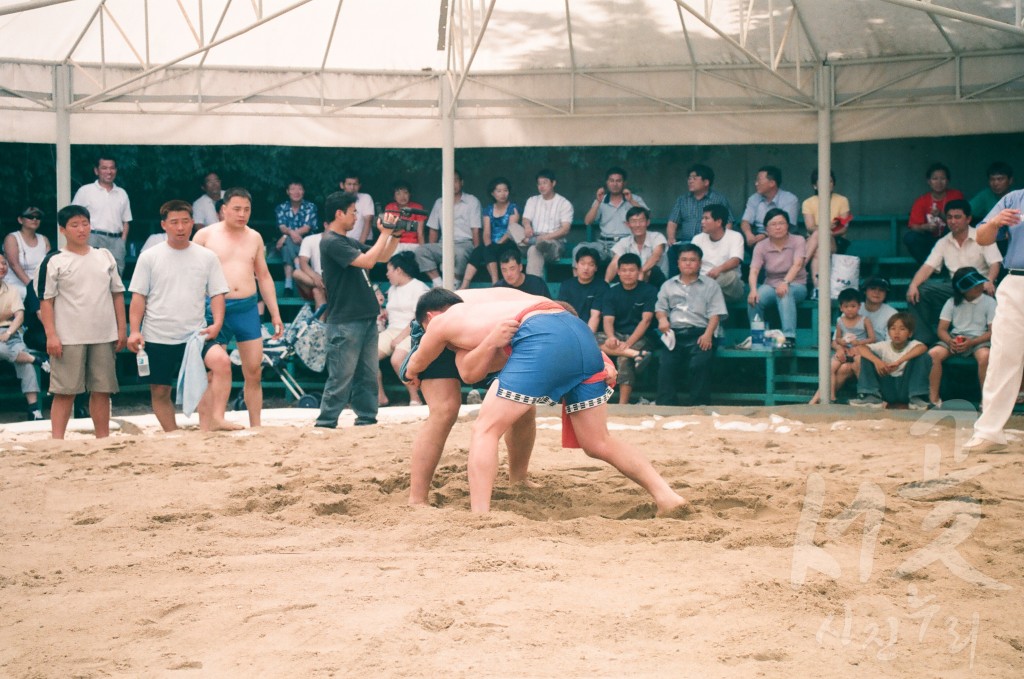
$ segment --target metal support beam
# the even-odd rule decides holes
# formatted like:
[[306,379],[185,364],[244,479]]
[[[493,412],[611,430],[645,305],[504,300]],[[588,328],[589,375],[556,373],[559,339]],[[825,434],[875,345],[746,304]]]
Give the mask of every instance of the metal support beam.
[[831,80],[829,67],[826,63],[817,66],[818,125],[818,193],[819,203],[817,219],[818,247],[818,368],[820,404],[828,404],[831,400],[831,298],[830,283],[831,245],[831,111]]
[[887,3],[924,12],[930,15],[937,15],[979,25],[988,28],[1009,32],[1020,36],[1024,35],[1024,28],[1007,23],[998,21],[974,14],[944,7],[920,0],[880,0]]
[[[56,188],[57,204],[54,212],[71,203],[71,183],[70,152],[71,142],[69,105],[72,98],[72,79],[71,66],[62,64],[54,66],[53,77],[54,108],[56,113]],[[64,246],[63,237],[58,232],[58,247]]]
[[455,138],[452,79],[450,74],[442,74],[438,79],[440,89],[442,138],[442,209],[441,232],[442,254],[442,279],[444,287],[454,290],[455,272],[454,227],[454,214]]

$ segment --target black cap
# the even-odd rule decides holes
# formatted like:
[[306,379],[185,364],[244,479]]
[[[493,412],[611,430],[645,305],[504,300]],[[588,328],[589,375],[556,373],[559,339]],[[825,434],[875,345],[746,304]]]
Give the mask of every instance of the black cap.
[[23,218],[37,218],[41,219],[45,214],[38,208],[34,207],[26,207],[19,216]]
[[889,281],[885,278],[876,276],[868,279],[863,283],[862,287],[863,291],[872,288],[884,289],[887,293],[891,288]]

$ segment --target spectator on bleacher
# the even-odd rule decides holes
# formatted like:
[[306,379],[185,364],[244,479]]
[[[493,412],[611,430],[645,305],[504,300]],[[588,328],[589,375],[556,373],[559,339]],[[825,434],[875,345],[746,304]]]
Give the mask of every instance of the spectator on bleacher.
[[680,245],[677,265],[681,273],[662,284],[658,293],[655,308],[659,332],[671,338],[665,346],[658,349],[659,362],[656,403],[660,405],[679,405],[677,398],[677,385],[679,369],[684,368],[689,387],[689,400],[684,405],[707,405],[710,401],[710,381],[720,324],[729,316],[721,288],[716,281],[702,274],[702,250],[693,243]]
[[[748,314],[751,321],[756,317],[765,318],[765,309],[770,303],[777,306],[787,349],[795,346],[797,319],[797,304],[807,298],[805,258],[806,243],[804,237],[790,233],[791,224],[787,210],[775,208],[765,214],[766,237],[755,245],[752,255],[749,277]],[[759,285],[758,278],[763,268],[765,275],[764,283]]]
[[[973,215],[980,219],[984,215],[988,215],[999,201],[1012,189],[1014,179],[1012,166],[999,160],[991,164],[987,170],[987,177],[988,187],[977,194],[970,201]],[[997,238],[996,244],[1005,259],[1009,240],[1003,235]]]
[[863,283],[862,288],[864,295],[864,301],[861,313],[871,321],[877,340],[882,341],[888,339],[887,328],[888,321],[898,310],[886,303],[887,295],[890,289],[890,284],[887,279],[880,277],[872,277]]
[[524,207],[521,224],[509,224],[509,230],[514,240],[527,257],[526,272],[538,276],[544,277],[544,267],[546,262],[557,262],[562,255],[565,245],[565,239],[571,228],[574,212],[572,204],[564,197],[555,192],[557,180],[554,172],[545,168],[536,174],[538,194],[529,198]]
[[304,186],[301,181],[293,180],[288,183],[286,191],[288,200],[276,206],[275,215],[280,235],[275,244],[275,248],[282,257],[284,276],[284,296],[294,296],[293,273],[301,244],[304,237],[318,231],[319,223],[316,205],[309,201],[304,200]]
[[1005,162],[997,161],[989,165],[986,172],[988,186],[970,199],[972,214],[979,217],[989,214],[995,206],[1012,188],[1014,176],[1012,167]]
[[573,259],[580,248],[587,247],[598,251],[602,262],[608,262],[612,257],[611,249],[616,242],[630,233],[627,223],[627,211],[633,207],[648,207],[642,197],[633,193],[626,185],[627,179],[627,172],[619,167],[612,167],[607,170],[604,185],[596,191],[595,199],[584,217],[585,226],[599,225],[599,230],[594,241],[579,244],[573,250]]
[[370,194],[361,192],[361,180],[358,171],[352,168],[348,168],[343,175],[338,187],[344,192],[351,193],[357,197],[356,207],[358,218],[352,237],[365,244],[372,234],[373,228],[372,220],[375,214],[375,204]]
[[[150,374],[139,379],[149,385],[153,411],[164,432],[177,429],[174,404],[171,399],[172,386],[180,392],[189,388],[179,384],[179,372],[193,337],[198,332],[198,374],[208,381],[198,405],[200,429],[206,431],[240,428],[224,419],[231,388],[231,363],[224,346],[217,344],[215,340],[223,323],[225,295],[229,290],[220,262],[213,252],[189,241],[193,225],[190,206],[186,201],[172,200],[160,207],[161,225],[169,238],[139,256],[129,288],[132,297],[130,306],[128,348],[135,353],[144,350],[149,359]],[[207,298],[213,313],[213,324],[205,324],[205,308]]]
[[[814,288],[812,299],[817,299],[818,281],[818,252],[819,232],[817,225],[819,205],[818,188],[818,171],[816,167],[811,174],[811,183],[815,193],[803,202],[801,209],[805,226],[809,235],[807,239],[807,255]],[[830,202],[830,253],[844,252],[850,243],[843,236],[847,233],[852,216],[848,199],[844,196],[834,192],[835,184],[835,174],[830,172],[831,197]]]
[[940,390],[944,361],[954,355],[974,358],[977,362],[979,386],[984,385],[988,363],[992,321],[995,315],[996,303],[994,298],[983,292],[987,279],[971,267],[965,267],[956,271],[953,278],[953,295],[942,308],[937,334],[940,341],[929,350],[932,361],[929,383],[930,383],[929,400],[934,407],[941,407]]
[[[411,200],[411,189],[409,183],[400,179],[393,184],[393,200],[384,207],[384,211],[399,213],[402,208],[409,208],[423,211],[424,207],[419,203]],[[414,251],[425,242],[424,225],[427,215],[410,215],[409,220],[416,222],[417,227],[415,231],[401,231],[396,252]]]
[[488,190],[494,201],[483,213],[482,243],[475,248],[470,256],[462,281],[461,289],[469,288],[478,270],[486,268],[493,286],[499,281],[498,266],[498,257],[503,249],[516,247],[509,233],[509,224],[518,224],[520,217],[518,206],[514,202],[510,202],[511,184],[505,177],[498,177],[491,180]]
[[914,200],[908,222],[908,228],[903,237],[903,242],[908,252],[918,264],[924,263],[938,240],[946,233],[945,207],[949,201],[965,199],[961,191],[948,188],[951,178],[949,169],[941,163],[935,163],[928,167],[925,176],[930,190]]
[[[390,357],[390,364],[397,374],[405,358],[411,350],[411,323],[415,316],[416,304],[420,297],[429,290],[428,286],[417,278],[419,271],[413,253],[407,251],[394,254],[387,264],[387,278],[390,285],[386,295],[387,325],[378,335],[378,361]],[[383,374],[378,370],[378,406],[389,406],[389,401],[383,387]],[[409,405],[422,405],[417,389],[406,382],[409,398]]]
[[315,427],[336,428],[343,406],[350,404],[356,416],[355,424],[359,426],[376,424],[378,405],[376,394],[378,367],[378,329],[377,322],[380,306],[366,275],[378,262],[389,261],[399,240],[392,230],[398,215],[385,213],[377,222],[382,233],[371,248],[348,235],[358,229],[357,195],[336,191],[329,195],[325,203],[325,230],[321,243],[321,258],[327,290],[327,308],[324,322],[327,327],[327,364],[328,374]]
[[[223,221],[204,228],[195,234],[193,242],[212,250],[218,257],[230,289],[226,296],[224,322],[217,342],[227,346],[233,338],[239,351],[244,382],[244,399],[252,428],[261,426],[262,403],[263,329],[260,320],[259,302],[261,297],[270,315],[273,328],[273,339],[279,339],[284,330],[277,301],[276,289],[267,265],[265,247],[262,235],[248,226],[253,198],[244,188],[231,188],[225,194]],[[208,307],[207,324],[213,323],[212,310]]]
[[627,225],[632,234],[619,239],[612,248],[612,260],[606,271],[605,280],[610,283],[615,279],[619,260],[624,254],[631,253],[637,255],[642,263],[640,275],[642,280],[649,283],[657,289],[666,281],[668,268],[666,255],[667,243],[665,236],[658,232],[649,230],[650,220],[650,211],[644,207],[632,207],[627,213]]
[[634,253],[626,253],[617,258],[616,263],[620,285],[612,286],[604,297],[602,307],[604,331],[607,338],[602,348],[608,355],[616,357],[616,365],[618,372],[619,404],[628,404],[636,377],[636,371],[646,365],[651,355],[647,348],[647,334],[653,321],[658,289],[641,280],[641,258]]
[[304,238],[300,247],[297,260],[298,265],[293,274],[294,280],[302,297],[313,300],[314,309],[318,309],[326,303],[326,290],[323,278],[323,271],[320,254],[320,244],[323,234],[315,233]]
[[738,302],[744,299],[745,290],[741,275],[741,266],[744,255],[744,238],[740,233],[728,228],[729,220],[728,208],[721,204],[710,204],[703,209],[701,221],[702,232],[695,235],[691,242],[702,250],[701,275],[714,279],[718,283],[727,302]]
[[[840,388],[852,377],[859,377],[862,358],[857,347],[878,341],[872,322],[862,312],[862,298],[859,290],[847,288],[839,292],[837,299],[841,313],[837,319],[831,345],[834,352],[830,363],[831,377],[831,402],[835,402]],[[808,404],[816,404],[820,402],[820,391],[816,391]]]
[[[981,246],[976,239],[976,230],[970,227],[971,209],[967,200],[957,199],[948,202],[945,206],[944,223],[948,223],[949,232],[936,243],[925,262],[915,274],[907,290],[906,299],[911,303],[910,312],[914,315],[917,328],[916,338],[928,345],[934,344],[937,340],[936,332],[942,307],[953,294],[951,280],[954,273],[964,267],[973,267],[988,278],[984,293],[994,295],[996,281],[1001,268],[1002,257],[996,245]],[[949,275],[931,277],[944,266]]]
[[1024,206],[1024,189],[1008,192],[983,219],[976,232],[978,242],[985,245],[994,243],[1001,231],[1009,237],[1009,244],[1005,264],[1008,275],[1001,281],[996,295],[997,305],[992,328],[991,349],[988,369],[982,395],[982,412],[975,423],[973,437],[963,446],[964,452],[983,453],[1004,449],[1007,442],[1003,429],[1012,412],[1018,397],[1024,363],[1024,300],[1024,228],[1021,217]]
[[[453,230],[455,259],[454,266],[456,279],[462,279],[470,256],[474,248],[479,245],[482,219],[481,204],[476,197],[463,192],[463,178],[459,171],[455,169],[453,181],[454,200],[453,213]],[[442,246],[440,242],[440,230],[447,227],[442,225],[443,199],[439,197],[435,202],[426,223],[429,242],[416,249],[416,262],[420,269],[431,281],[434,287],[442,286],[440,271],[442,261]]]
[[927,399],[929,389],[928,378],[931,367],[931,359],[924,344],[911,338],[915,329],[914,318],[905,313],[898,313],[890,317],[887,328],[889,340],[859,346],[858,350],[862,358],[861,371],[858,380],[858,398],[849,400],[850,405],[861,407],[877,408],[906,403],[911,410],[926,410],[929,406]]
[[17,219],[20,228],[8,234],[4,239],[3,251],[7,264],[7,271],[2,280],[24,300],[27,286],[31,283],[40,264],[50,248],[49,240],[38,232],[44,213],[38,208],[30,206],[24,209]]
[[520,251],[514,247],[501,252],[499,256],[499,265],[502,278],[493,286],[510,288],[534,295],[551,298],[550,291],[544,279],[533,275],[524,273]]
[[74,204],[61,209],[57,216],[60,233],[65,236],[65,248],[49,255],[41,266],[37,288],[41,303],[41,316],[46,332],[47,351],[51,362],[50,392],[53,398],[51,406],[51,432],[54,439],[64,439],[76,395],[90,391],[89,410],[97,439],[109,436],[110,396],[118,391],[115,354],[126,345],[124,299],[124,288],[113,256],[107,249],[90,246],[90,218],[87,208]]
[[117,176],[117,165],[114,159],[104,156],[99,156],[93,171],[97,178],[95,182],[81,186],[75,194],[71,203],[86,208],[89,213],[92,230],[88,241],[92,247],[109,249],[117,264],[119,274],[123,274],[125,266],[126,244],[132,216],[128,194],[114,183]]
[[[666,237],[669,248],[667,254],[670,277],[678,275],[677,265],[679,248],[701,234],[703,223],[703,215],[707,207],[717,204],[724,207],[726,216],[722,220],[725,229],[735,222],[727,197],[711,188],[715,178],[714,171],[709,166],[702,164],[695,164],[687,170],[687,193],[681,195],[677,198],[668,218],[666,228]],[[705,250],[705,267],[708,253]]]
[[[597,275],[600,261],[600,254],[592,248],[580,248],[575,255],[574,277],[562,282],[556,299],[570,304],[581,319],[585,321],[596,335],[600,330],[601,311],[604,297],[609,289],[608,284]],[[603,338],[599,338],[599,342],[604,342]]]
[[770,211],[778,209],[785,211],[790,225],[795,225],[798,219],[799,201],[794,194],[782,189],[782,170],[774,166],[762,166],[757,172],[754,184],[755,192],[748,198],[740,225],[748,248],[752,248],[760,242],[768,238],[766,231],[767,215]]
[[192,206],[195,229],[199,229],[218,222],[220,218],[215,203],[223,198],[224,192],[221,187],[221,181],[217,173],[210,171],[203,176],[201,183],[203,194],[193,202]]
[[5,257],[0,256],[0,359],[12,363],[27,404],[27,420],[39,420],[43,419],[38,399],[39,387],[35,366],[48,370],[50,366],[45,361],[30,354],[24,342],[21,330],[25,314],[23,295],[15,288],[7,284],[5,277],[8,271],[8,265]]

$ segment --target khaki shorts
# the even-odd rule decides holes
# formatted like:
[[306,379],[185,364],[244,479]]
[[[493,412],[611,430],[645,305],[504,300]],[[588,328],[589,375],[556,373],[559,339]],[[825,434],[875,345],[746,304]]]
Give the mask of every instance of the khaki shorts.
[[81,345],[64,345],[61,359],[50,358],[51,368],[49,394],[74,395],[88,391],[98,393],[118,393],[119,387],[116,376],[116,359],[115,342]]
[[378,341],[378,353],[384,356],[391,356],[394,350],[398,349],[402,349],[407,352],[411,350],[411,340],[408,334],[393,350],[390,343],[402,332],[403,328],[390,326],[379,332]]

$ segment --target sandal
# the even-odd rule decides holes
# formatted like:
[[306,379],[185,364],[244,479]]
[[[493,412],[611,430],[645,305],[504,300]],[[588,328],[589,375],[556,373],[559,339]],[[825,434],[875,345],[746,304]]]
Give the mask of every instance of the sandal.
[[634,357],[634,364],[636,371],[640,372],[641,371],[648,367],[653,357],[653,353],[648,350],[640,350],[637,356]]

